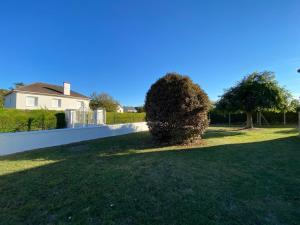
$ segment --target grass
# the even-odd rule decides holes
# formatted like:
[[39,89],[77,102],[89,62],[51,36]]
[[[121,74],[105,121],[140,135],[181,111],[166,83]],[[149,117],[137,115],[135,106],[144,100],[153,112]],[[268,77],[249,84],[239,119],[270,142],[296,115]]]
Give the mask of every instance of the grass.
[[179,146],[165,147],[161,148],[153,145],[147,132],[128,135],[64,146],[0,157],[0,225],[23,224],[106,224],[127,225],[136,224],[158,224],[175,225],[200,224],[233,225],[300,224],[300,141],[295,128],[279,128],[257,129],[250,131],[240,130],[236,128],[213,127],[206,133],[204,146],[183,147]]

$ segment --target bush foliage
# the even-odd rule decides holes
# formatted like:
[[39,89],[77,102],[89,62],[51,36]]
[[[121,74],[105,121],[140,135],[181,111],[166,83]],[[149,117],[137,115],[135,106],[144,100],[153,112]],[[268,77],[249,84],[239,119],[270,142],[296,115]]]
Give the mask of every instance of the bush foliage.
[[150,132],[155,140],[161,143],[177,144],[190,142],[201,137],[208,125],[208,121],[207,114],[209,106],[209,100],[207,95],[198,85],[193,83],[189,77],[174,73],[167,74],[152,85],[146,96],[145,108],[146,114],[146,120],[148,124]]
[[65,114],[62,112],[53,111],[45,110],[34,110],[30,111],[11,109],[0,109],[0,132],[12,132],[25,131],[40,130],[55,129],[62,128],[66,127]]

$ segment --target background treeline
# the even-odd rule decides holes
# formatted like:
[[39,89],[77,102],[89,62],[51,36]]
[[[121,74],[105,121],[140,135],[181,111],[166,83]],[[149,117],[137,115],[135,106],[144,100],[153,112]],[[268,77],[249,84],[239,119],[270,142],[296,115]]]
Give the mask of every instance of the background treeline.
[[10,109],[0,109],[0,132],[13,132],[24,131],[43,130],[54,129],[65,128],[66,124],[65,113],[61,112],[45,110],[34,110],[30,111]]
[[[241,125],[245,124],[245,122],[247,118],[245,113],[224,113],[214,109],[209,112],[209,116],[210,124],[224,124]],[[284,113],[282,112],[262,112],[262,116],[261,121],[262,125],[283,125],[284,123]],[[296,112],[289,112],[285,113],[285,118],[286,124],[297,124],[298,120],[298,113]],[[253,121],[256,125],[258,120],[259,115],[258,113],[254,113],[253,116]]]

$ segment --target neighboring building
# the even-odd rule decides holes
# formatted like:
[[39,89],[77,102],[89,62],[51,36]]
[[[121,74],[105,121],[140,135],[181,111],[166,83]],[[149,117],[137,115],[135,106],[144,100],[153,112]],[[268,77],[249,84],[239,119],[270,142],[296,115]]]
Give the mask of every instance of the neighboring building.
[[123,108],[124,112],[129,112],[136,113],[137,111],[134,107],[128,106],[124,106]]
[[120,105],[118,105],[117,110],[118,113],[123,113],[124,111],[123,107]]
[[64,82],[63,86],[59,86],[45,83],[35,83],[28,85],[19,87],[11,91],[6,94],[5,99],[4,107],[8,108],[25,109],[31,110],[38,109],[61,110],[70,109],[89,108],[90,98],[76,92],[72,91],[70,83]]

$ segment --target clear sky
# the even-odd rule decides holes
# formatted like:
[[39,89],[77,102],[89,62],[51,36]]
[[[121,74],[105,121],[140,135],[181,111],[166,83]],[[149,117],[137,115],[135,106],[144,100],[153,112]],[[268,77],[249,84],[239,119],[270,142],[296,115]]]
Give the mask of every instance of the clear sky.
[[0,3],[0,88],[8,88],[15,82],[29,83],[38,81],[59,84],[65,81],[70,81],[73,89],[89,96],[94,91],[108,93],[125,105],[140,105],[144,102],[145,94],[152,83],[167,72],[176,72],[188,75],[206,91],[211,99],[216,100],[223,90],[234,84],[244,76],[254,71],[270,70],[275,72],[280,83],[292,91],[295,96],[300,96],[300,74],[295,73],[300,66],[300,0],[228,0],[224,1],[152,0],[121,1],[117,0],[97,1],[86,0],[78,1],[48,0],[27,1],[3,0]]

